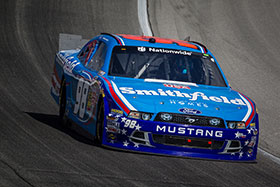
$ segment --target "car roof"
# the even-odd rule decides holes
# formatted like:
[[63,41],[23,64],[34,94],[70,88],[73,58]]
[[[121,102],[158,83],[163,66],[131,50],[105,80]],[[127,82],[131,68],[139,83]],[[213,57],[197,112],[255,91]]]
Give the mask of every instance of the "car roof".
[[202,53],[208,53],[208,52],[207,48],[203,45],[197,42],[192,41],[188,41],[172,39],[163,38],[151,36],[135,35],[121,34],[117,34],[101,33],[100,37],[104,40],[109,40],[110,44],[116,46],[142,46],[149,47],[168,48],[172,49],[185,50],[192,51]]

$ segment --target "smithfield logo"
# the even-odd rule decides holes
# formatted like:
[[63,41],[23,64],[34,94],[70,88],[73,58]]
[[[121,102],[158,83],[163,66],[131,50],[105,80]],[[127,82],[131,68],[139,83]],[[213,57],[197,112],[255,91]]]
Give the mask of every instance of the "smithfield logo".
[[145,52],[146,50],[146,48],[144,47],[138,47],[138,51],[141,52]]
[[[246,103],[241,99],[243,98],[238,98],[230,99],[225,96],[209,96],[204,94],[206,93],[199,92],[189,93],[178,90],[173,90],[175,91],[161,89],[153,90],[141,90],[135,89],[131,87],[119,87],[119,91],[120,90],[122,94],[133,94],[151,96],[167,96],[175,98],[178,97],[182,98],[186,98],[187,100],[192,102],[200,100],[210,101],[212,102],[229,104],[240,105],[246,106]],[[189,89],[185,89],[185,91],[187,90]]]
[[178,110],[181,112],[187,114],[201,114],[202,112],[198,110],[186,108],[182,108]]

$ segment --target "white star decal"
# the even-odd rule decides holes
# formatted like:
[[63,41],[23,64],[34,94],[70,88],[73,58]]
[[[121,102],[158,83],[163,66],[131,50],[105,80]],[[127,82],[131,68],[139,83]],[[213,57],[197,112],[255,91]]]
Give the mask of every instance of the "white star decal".
[[120,122],[125,122],[127,118],[123,117],[121,119],[122,121]]
[[134,141],[134,147],[139,148],[139,143],[135,143]]
[[236,153],[232,153],[230,154],[234,156],[235,154]]
[[245,140],[245,145],[244,146],[248,145],[249,143],[248,139],[246,142]]
[[125,129],[121,129],[123,130],[121,131],[123,135],[127,135],[126,134],[127,131]]
[[240,152],[239,154],[239,158],[241,158],[243,156],[243,152]]
[[241,135],[238,130],[235,134],[235,138],[240,138]]
[[135,127],[137,131],[138,130],[139,131],[141,127],[141,125],[140,127],[138,123]]
[[248,134],[251,134],[251,129],[247,129]]
[[127,139],[124,143],[123,141],[123,146],[127,147],[129,143],[128,141],[127,143]]

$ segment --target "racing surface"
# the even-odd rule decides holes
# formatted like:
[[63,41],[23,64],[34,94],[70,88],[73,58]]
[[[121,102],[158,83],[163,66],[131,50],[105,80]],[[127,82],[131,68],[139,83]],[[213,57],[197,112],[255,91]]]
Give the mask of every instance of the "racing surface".
[[[259,153],[257,163],[233,163],[169,157],[130,153],[101,148],[96,146],[89,140],[70,130],[60,127],[58,123],[58,108],[50,96],[51,74],[53,66],[54,56],[58,49],[59,34],[64,33],[81,35],[85,38],[90,38],[102,32],[133,34],[141,34],[137,12],[137,1],[91,1],[59,0],[40,1],[30,0],[7,0],[0,3],[1,24],[0,31],[0,53],[1,57],[0,84],[0,186],[234,186],[278,186],[280,182],[280,165],[268,156]],[[149,16],[155,36],[184,39],[188,34],[194,40],[204,43],[215,55],[233,88],[251,97],[257,104],[260,115],[260,148],[276,156],[280,156],[280,127],[278,123],[280,100],[279,92],[280,64],[278,55],[279,43],[280,14],[278,10],[280,6],[280,1],[204,1],[149,1]]]

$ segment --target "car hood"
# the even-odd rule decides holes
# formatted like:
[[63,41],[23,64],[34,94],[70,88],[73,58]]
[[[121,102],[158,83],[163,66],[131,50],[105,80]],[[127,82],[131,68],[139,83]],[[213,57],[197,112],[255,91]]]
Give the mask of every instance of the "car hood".
[[245,98],[246,97],[228,87],[218,87],[175,82],[147,79],[137,79],[114,77],[110,77],[110,78],[115,90],[130,108],[130,110],[134,110],[153,113],[164,112],[198,115],[219,117],[227,120],[242,121],[250,111],[252,111],[254,106],[252,102]]

